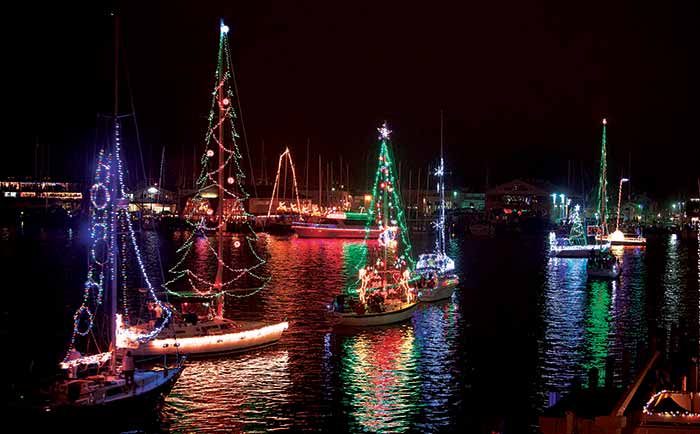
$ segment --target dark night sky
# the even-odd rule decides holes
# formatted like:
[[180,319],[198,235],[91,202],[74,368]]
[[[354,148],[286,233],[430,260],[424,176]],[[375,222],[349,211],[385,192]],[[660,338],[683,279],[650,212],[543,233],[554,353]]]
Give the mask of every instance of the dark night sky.
[[[363,178],[366,152],[375,150],[377,123],[386,118],[390,123],[400,159],[415,168],[436,157],[439,147],[439,109],[445,109],[448,163],[462,182],[479,189],[488,163],[492,183],[523,176],[565,182],[569,158],[592,174],[597,165],[601,117],[608,117],[611,178],[616,179],[632,151],[633,188],[664,197],[677,190],[697,192],[696,177],[700,175],[699,89],[700,71],[700,7],[697,2],[473,2],[310,2],[214,1],[210,2],[126,2],[120,6],[125,51],[147,162],[157,168],[161,146],[165,144],[171,184],[178,171],[181,148],[191,158],[193,146],[202,144],[216,59],[219,16],[227,21],[246,127],[257,171],[260,141],[265,139],[270,171],[279,150],[289,144],[302,168],[307,136],[313,150],[337,161],[340,154],[351,161],[354,177]],[[93,147],[97,113],[112,110],[112,29],[107,6],[81,8],[62,5],[15,12],[15,28],[4,39],[13,62],[6,62],[6,107],[13,110],[3,129],[7,158],[2,159],[2,175],[32,175],[34,142],[51,145],[51,175],[76,177],[86,175],[87,151]]]

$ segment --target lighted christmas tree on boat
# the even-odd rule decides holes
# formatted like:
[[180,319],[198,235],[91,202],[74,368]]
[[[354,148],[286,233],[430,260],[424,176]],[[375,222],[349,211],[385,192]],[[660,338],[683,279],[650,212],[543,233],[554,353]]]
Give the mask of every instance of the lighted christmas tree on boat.
[[375,241],[367,235],[365,241],[367,251],[358,273],[358,279],[347,294],[337,297],[330,308],[333,317],[338,325],[356,327],[381,325],[405,321],[411,317],[417,305],[416,289],[411,276],[411,270],[414,264],[411,255],[411,246],[394,166],[395,162],[390,147],[390,131],[385,123],[378,129],[380,145],[379,155],[367,225],[380,225],[381,232]]
[[[588,258],[594,251],[607,250],[610,246],[610,242],[602,241],[596,236],[594,244],[589,244],[586,234],[587,232],[580,218],[576,222],[573,218],[578,216],[578,209],[576,209],[572,218],[572,226],[568,238],[557,238],[554,232],[551,232],[549,236],[550,246],[550,254],[555,257],[572,258]],[[600,172],[600,179],[598,189],[598,201],[597,214],[602,219],[602,223],[599,227],[606,232],[606,218],[607,214],[606,207],[607,197],[606,190],[607,156],[606,131],[607,120],[603,118],[602,142],[601,149]],[[589,229],[596,229],[594,226]]]
[[[248,196],[243,184],[245,176],[240,164],[242,156],[238,146],[233,103],[235,96],[230,84],[233,74],[227,37],[228,28],[222,21],[220,27],[218,58],[209,123],[205,137],[205,148],[201,159],[202,167],[198,182],[198,191],[191,200],[191,213],[186,220],[190,226],[189,236],[178,250],[179,260],[169,271],[174,276],[165,286],[169,294],[179,305],[169,326],[160,333],[157,338],[145,343],[137,342],[129,338],[135,327],[121,329],[124,339],[137,355],[143,356],[184,353],[196,356],[238,352],[266,346],[277,342],[288,327],[288,322],[235,321],[224,317],[225,298],[239,298],[251,296],[262,290],[270,279],[260,273],[266,261],[256,251],[257,237],[243,204]],[[243,230],[234,236],[226,232],[229,222]],[[197,215],[202,208],[209,208],[208,217]],[[210,199],[216,199],[216,213],[212,211]],[[243,264],[234,264],[230,257],[234,257]],[[215,231],[215,236],[201,236]],[[224,244],[230,242],[225,251]]]

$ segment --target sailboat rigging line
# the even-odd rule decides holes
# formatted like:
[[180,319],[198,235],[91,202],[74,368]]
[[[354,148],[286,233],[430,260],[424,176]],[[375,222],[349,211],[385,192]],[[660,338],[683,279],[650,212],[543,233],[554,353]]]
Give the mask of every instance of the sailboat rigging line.
[[258,197],[257,187],[255,181],[251,155],[249,148],[248,140],[244,121],[243,116],[236,76],[235,71],[231,64],[230,55],[227,43],[226,50],[227,57],[226,61],[229,63],[228,68],[231,73],[232,79],[234,86],[234,90],[237,102],[239,115],[240,116],[242,133],[243,133],[243,139],[245,144],[247,157],[249,164],[250,174],[254,192],[256,197]]
[[143,179],[147,182],[144,158],[143,157],[142,147],[140,138],[140,134],[136,117],[136,112],[130,76],[128,58],[126,54],[126,50],[122,41],[118,41],[121,48],[122,57],[124,64],[124,71],[129,97],[131,109],[131,115],[133,118],[137,142],[139,153]]
[[[133,120],[136,138],[139,154],[140,166],[141,166],[144,183],[146,185],[148,184],[148,180],[146,176],[146,172],[141,140],[136,114],[135,105],[131,83],[127,53],[122,41],[119,41],[121,49],[122,57],[124,64],[124,71],[129,97],[131,109],[131,113],[126,116],[131,116]],[[156,252],[161,279],[161,283],[165,281],[165,274],[160,251],[157,245],[156,247]],[[150,220],[151,229],[155,231],[155,223],[153,219]],[[163,184],[158,184],[161,189]],[[166,293],[166,302],[167,300],[167,290]]]

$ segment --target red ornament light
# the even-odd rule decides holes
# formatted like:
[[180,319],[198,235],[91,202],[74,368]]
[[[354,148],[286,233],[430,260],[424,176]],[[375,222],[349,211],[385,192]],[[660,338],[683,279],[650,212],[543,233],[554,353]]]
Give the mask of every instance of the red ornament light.
[[224,98],[222,101],[223,105],[225,106],[229,105],[230,101],[229,98]]
[[234,177],[228,177],[227,181],[229,185],[230,184],[234,184],[235,181]]
[[213,157],[214,155],[214,151],[210,149],[206,152],[207,157]]

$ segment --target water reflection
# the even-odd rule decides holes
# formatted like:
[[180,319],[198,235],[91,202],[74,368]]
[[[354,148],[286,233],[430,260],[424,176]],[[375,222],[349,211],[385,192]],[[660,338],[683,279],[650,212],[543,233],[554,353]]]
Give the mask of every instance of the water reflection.
[[[598,369],[598,387],[610,382],[619,388],[628,384],[645,361],[646,351],[651,344],[650,337],[658,334],[656,330],[649,330],[649,323],[661,329],[662,350],[669,350],[676,328],[696,338],[700,328],[688,326],[689,321],[697,323],[698,289],[687,286],[698,284],[689,277],[690,250],[674,236],[652,242],[647,248],[614,248],[613,252],[622,262],[622,273],[619,281],[599,281],[586,279],[585,260],[549,259],[546,266],[546,282],[540,304],[544,329],[539,342],[539,383],[537,392],[540,411],[548,402],[548,392],[565,391],[577,383],[586,383],[588,370]],[[693,245],[693,254],[698,249]]]
[[463,386],[463,373],[459,360],[457,343],[461,337],[462,325],[458,301],[453,302],[449,300],[436,304],[424,304],[420,306],[415,315],[415,325],[416,343],[420,357],[418,369],[421,380],[421,400],[424,406],[420,419],[416,421],[416,426],[423,432],[445,429],[449,427],[454,427],[456,416],[460,414],[462,410],[458,408],[461,401],[459,397]]
[[[608,343],[609,332],[611,325],[613,319],[609,313],[610,305],[610,293],[616,291],[617,287],[617,282],[601,281],[591,281],[588,290],[588,300],[585,339],[586,343],[584,350],[585,354],[584,370],[589,373],[591,369],[596,369],[599,373],[597,386],[603,386],[605,382],[606,370],[606,358],[609,352]],[[588,387],[593,386],[589,382]]]
[[191,361],[165,403],[164,412],[164,424],[177,432],[220,432],[224,430],[230,432],[265,432],[275,428],[289,428],[293,421],[292,415],[281,413],[280,408],[288,399],[292,385],[288,367],[289,356],[286,350],[276,350],[243,355],[236,357]]
[[545,328],[539,351],[542,385],[540,403],[545,402],[547,392],[566,390],[581,377],[583,358],[585,317],[587,297],[586,290],[586,260],[550,258],[546,270],[546,277],[542,307]]
[[408,429],[413,418],[420,405],[420,378],[417,371],[418,357],[413,326],[409,324],[401,326],[366,332],[356,336],[346,338],[342,345],[342,358],[340,369],[341,386],[343,393],[343,402],[348,408],[351,430],[369,430],[375,432],[401,432]]
[[[505,419],[506,432],[525,432],[547,401],[547,391],[567,391],[576,380],[585,383],[587,367],[600,368],[599,384],[604,383],[607,357],[614,362],[613,384],[624,385],[626,372],[636,372],[644,349],[656,327],[668,332],[676,325],[686,328],[694,343],[700,340],[698,246],[686,240],[650,239],[647,249],[627,248],[616,250],[623,264],[619,283],[588,281],[585,260],[550,259],[539,253],[539,243],[526,238],[482,240],[451,239],[447,249],[460,268],[462,285],[449,303],[420,306],[411,322],[388,328],[338,335],[324,317],[327,303],[357,277],[355,263],[361,262],[362,242],[335,240],[309,240],[261,235],[256,250],[268,260],[261,273],[272,277],[264,290],[246,299],[227,298],[227,317],[276,320],[287,318],[291,325],[277,345],[252,354],[190,362],[157,421],[172,432],[289,430],[445,432],[466,424],[466,432],[488,432],[495,420]],[[86,244],[84,231],[76,232],[69,243],[65,231],[60,238],[38,234],[38,240],[12,239],[0,243],[4,264],[19,276],[33,276],[36,286],[60,294],[36,305],[41,322],[25,322],[26,294],[10,291],[7,309],[19,308],[11,312],[7,335],[19,337],[12,344],[18,354],[16,372],[24,372],[30,361],[47,372],[65,349],[66,336],[46,332],[45,323],[70,331],[70,318],[65,316],[66,304],[72,305],[82,281]],[[141,244],[149,275],[156,283],[161,279],[157,251],[160,245],[165,270],[175,262],[174,253],[182,237],[159,238],[155,232],[143,231]],[[417,252],[432,249],[432,239],[413,238]],[[25,340],[28,330],[35,340]],[[528,406],[536,401],[535,412]]]
[[671,344],[671,334],[674,328],[678,326],[685,309],[683,301],[683,297],[686,287],[685,285],[687,268],[687,255],[686,248],[680,245],[677,235],[673,234],[668,237],[667,251],[662,282],[663,296],[660,311],[660,326],[664,329],[665,333],[664,340],[665,344],[663,349],[668,352]]
[[645,314],[646,268],[644,260],[644,248],[615,248],[612,253],[621,261],[622,273],[619,280],[595,280],[586,278],[586,260],[552,258],[547,261],[546,280],[541,306],[543,314],[544,332],[540,344],[540,409],[546,405],[549,392],[563,392],[578,384],[587,385],[588,373],[594,368],[598,373],[597,386],[604,386],[607,374],[613,376],[607,380],[617,386],[623,385],[632,377],[638,367],[634,362],[638,362],[646,342],[647,333]]

